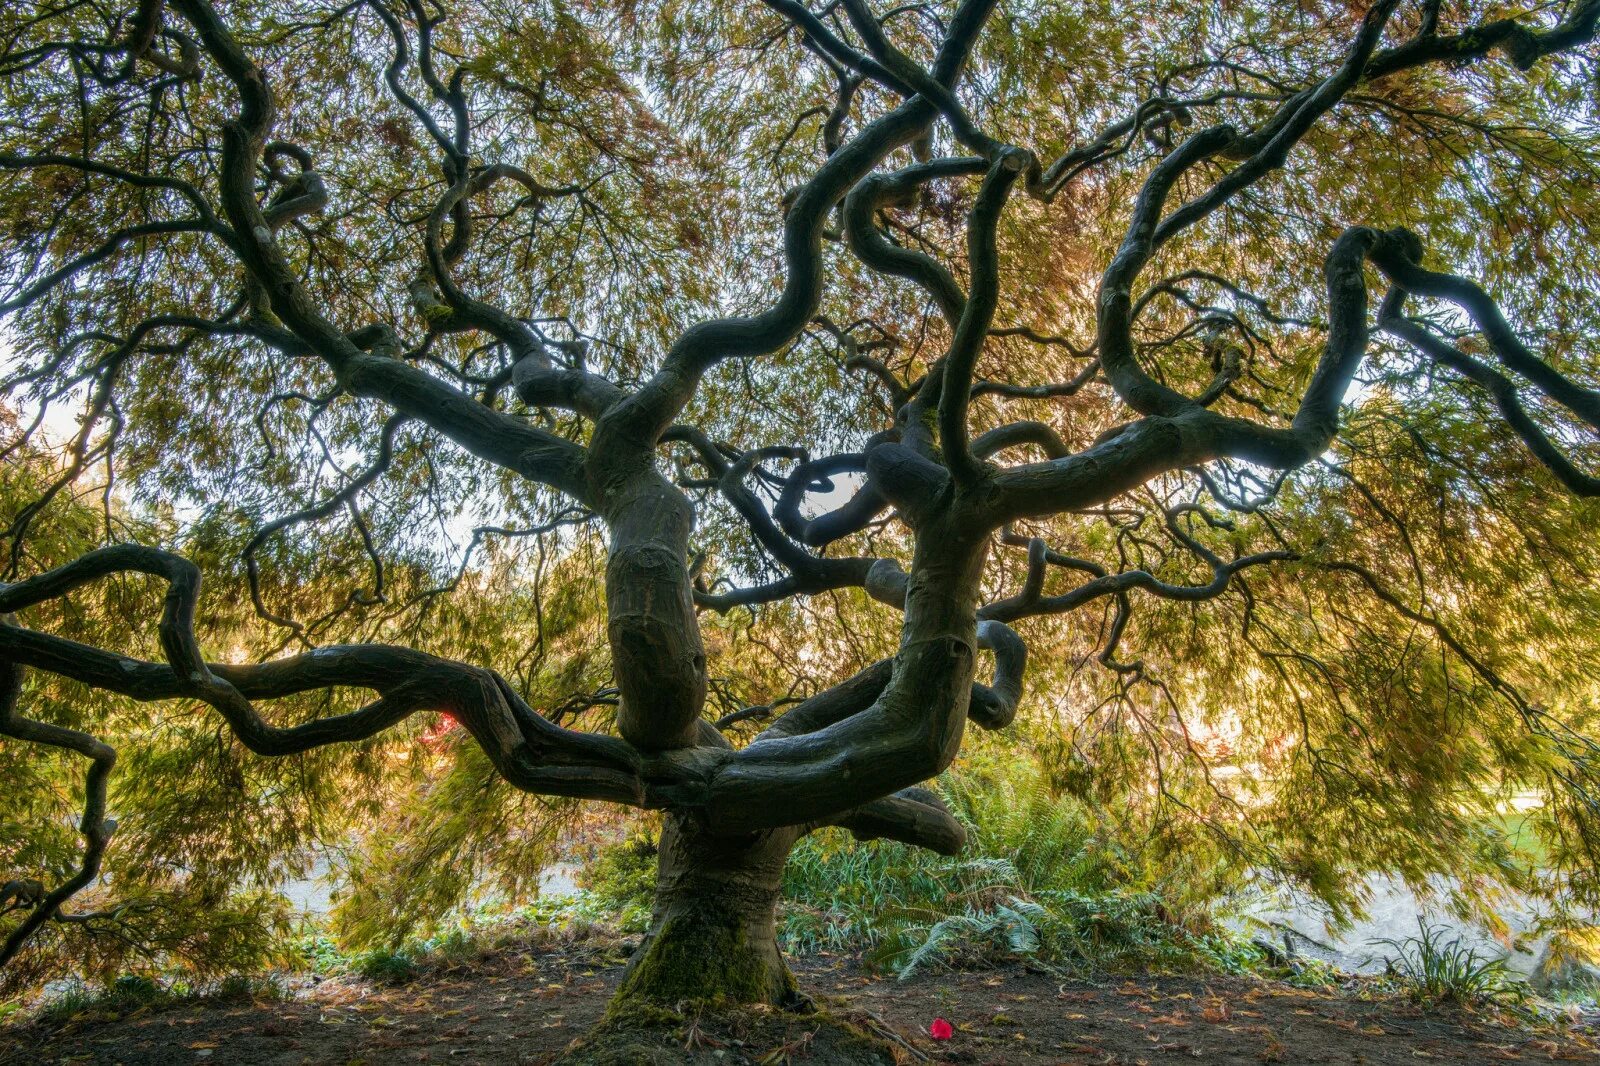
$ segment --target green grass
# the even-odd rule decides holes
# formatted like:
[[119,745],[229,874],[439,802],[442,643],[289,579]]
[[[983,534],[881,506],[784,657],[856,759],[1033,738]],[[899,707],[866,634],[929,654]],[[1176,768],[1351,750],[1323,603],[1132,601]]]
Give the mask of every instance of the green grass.
[[1396,953],[1388,959],[1395,981],[1401,990],[1416,1002],[1522,1007],[1530,997],[1527,986],[1515,977],[1503,960],[1481,955],[1458,937],[1446,938],[1444,927],[1430,927],[1420,916],[1418,936],[1374,941],[1392,949]]
[[[114,1019],[168,1007],[181,1002],[196,1000],[230,1003],[282,1000],[286,994],[281,984],[271,976],[249,975],[231,975],[211,984],[195,987],[183,982],[165,982],[144,974],[123,974],[102,987],[79,982],[72,984],[48,1000],[39,1012],[39,1017],[48,1022],[59,1024],[82,1018]],[[20,1011],[20,1004],[12,1004],[9,1012],[0,1010],[0,1017]]]
[[1543,868],[1549,865],[1549,848],[1534,829],[1534,818],[1530,812],[1512,810],[1502,813],[1487,821],[1488,827],[1496,833],[1505,837],[1507,845],[1513,850],[1531,861],[1534,866]]

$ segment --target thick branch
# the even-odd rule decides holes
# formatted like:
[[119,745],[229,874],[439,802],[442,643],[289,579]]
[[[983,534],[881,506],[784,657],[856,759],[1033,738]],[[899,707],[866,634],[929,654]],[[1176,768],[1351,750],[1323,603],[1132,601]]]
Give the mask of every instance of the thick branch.
[[0,659],[0,735],[77,752],[91,762],[85,778],[85,800],[79,828],[85,844],[78,871],[42,898],[33,902],[31,910],[0,945],[0,967],[4,967],[44,924],[58,918],[62,905],[96,878],[116,823],[106,816],[107,785],[116,760],[116,751],[88,733],[27,719],[16,712],[16,705],[21,692],[22,670],[13,663]]
[[858,840],[890,839],[930,849],[944,855],[958,855],[966,841],[966,830],[950,813],[941,798],[929,788],[911,787],[846,812],[830,823],[847,829]]
[[[167,664],[144,662],[10,624],[0,624],[0,661],[30,666],[141,700],[195,698],[215,707],[244,746],[261,755],[282,756],[369,737],[422,710],[441,710],[461,720],[508,781],[530,791],[601,798],[637,804],[645,802],[638,755],[618,740],[562,729],[535,713],[494,673],[406,649],[377,645],[341,646],[251,666],[211,665],[202,658],[192,626],[200,589],[200,572],[185,559],[154,549],[124,545],[97,550],[54,570],[0,590],[0,613],[18,612],[114,573],[145,573],[168,581],[168,591],[158,629]],[[381,698],[357,711],[283,728],[265,722],[250,701],[329,687],[358,687],[376,690]]]

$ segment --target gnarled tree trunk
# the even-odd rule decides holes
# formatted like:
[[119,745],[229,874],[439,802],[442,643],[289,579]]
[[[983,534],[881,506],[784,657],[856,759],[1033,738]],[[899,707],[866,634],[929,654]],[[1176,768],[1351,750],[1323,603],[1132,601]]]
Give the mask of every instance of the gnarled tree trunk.
[[776,908],[781,895],[784,865],[802,830],[790,827],[733,836],[714,836],[683,816],[669,816],[661,837],[658,877],[652,922],[617,991],[613,1009],[644,1001],[672,1007],[685,1001],[716,1002],[728,1005],[766,1004],[788,1008],[803,1003],[776,941]]

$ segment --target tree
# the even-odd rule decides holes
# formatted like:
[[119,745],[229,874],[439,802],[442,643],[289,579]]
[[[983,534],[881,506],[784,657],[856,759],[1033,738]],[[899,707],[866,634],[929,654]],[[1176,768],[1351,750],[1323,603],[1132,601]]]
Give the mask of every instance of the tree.
[[[1275,769],[1276,865],[1315,882],[1364,821],[1467,847],[1459,812],[1534,781],[1544,788],[1569,892],[1596,891],[1593,535],[1600,395],[1593,385],[1596,184],[1595,0],[1511,12],[1469,3],[1122,5],[734,5],[316,4],[145,0],[138,4],[15,5],[3,16],[5,311],[19,349],[10,384],[40,412],[78,396],[85,412],[62,467],[14,518],[2,611],[49,621],[91,582],[142,573],[166,589],[148,658],[15,620],[0,625],[7,736],[86,758],[81,865],[12,928],[5,960],[95,877],[113,837],[105,811],[116,751],[97,735],[25,716],[25,670],[141,701],[199,701],[254,755],[283,758],[366,741],[430,711],[459,721],[504,782],[525,792],[665,811],[655,918],[618,998],[787,1003],[796,993],[773,936],[782,867],[797,838],[822,825],[954,853],[965,831],[924,784],[954,759],[968,724],[1004,730],[1019,713],[1030,632],[1053,648],[1035,678],[1093,660],[1108,688],[1067,755],[1089,778],[1116,773],[1112,748],[1146,750],[1152,790],[1175,799],[1168,756],[1205,770],[1188,702],[1233,708]],[[535,532],[578,560],[591,522],[605,529],[603,603],[612,684],[541,714],[502,669],[450,656],[436,610],[468,571],[420,518],[460,524],[492,500],[520,524],[479,526],[469,544]],[[800,699],[797,686],[718,717],[703,626],[854,590],[899,613],[894,653]],[[207,660],[196,627],[208,608],[197,563],[163,545],[112,542],[45,569],[28,552],[44,504],[102,467],[173,525],[257,619],[229,622],[259,662]],[[609,732],[561,724],[581,707],[615,708]],[[1122,657],[1132,640],[1168,664]],[[352,689],[377,698],[337,714]]]

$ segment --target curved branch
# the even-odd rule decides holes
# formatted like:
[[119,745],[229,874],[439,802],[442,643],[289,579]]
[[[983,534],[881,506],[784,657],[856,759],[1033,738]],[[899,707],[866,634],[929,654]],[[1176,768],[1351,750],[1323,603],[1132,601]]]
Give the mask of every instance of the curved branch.
[[1515,384],[1507,377],[1442,340],[1420,324],[1399,316],[1397,305],[1392,316],[1380,316],[1379,326],[1437,362],[1449,367],[1475,383],[1488,394],[1507,422],[1536,458],[1570,491],[1579,496],[1590,497],[1600,495],[1600,477],[1583,472],[1561,451],[1521,404]]
[[[1214,599],[1227,591],[1236,575],[1246,569],[1275,562],[1299,560],[1299,553],[1284,549],[1254,553],[1227,562],[1177,527],[1174,511],[1166,514],[1167,532],[1212,569],[1212,581],[1199,586],[1165,582],[1143,569],[1110,573],[1097,563],[1053,553],[1039,537],[1027,540],[1029,571],[1022,590],[1016,595],[990,603],[978,611],[981,619],[1008,622],[1039,615],[1067,613],[1104,596],[1124,597],[1129,591],[1142,590],[1164,599],[1192,602]],[[1066,593],[1054,596],[1043,596],[1047,564],[1092,573],[1092,579]]]
[[807,519],[800,514],[800,506],[806,494],[814,490],[831,492],[833,475],[850,472],[865,472],[867,464],[865,453],[842,453],[797,464],[785,481],[773,509],[773,517],[788,535],[809,546],[822,547],[865,528],[888,507],[888,502],[868,478],[848,501],[832,511]]
[[30,305],[79,273],[110,258],[130,243],[145,237],[189,233],[218,233],[214,223],[203,218],[158,221],[125,227],[114,231],[92,250],[75,257],[6,300],[0,302],[0,315],[5,315]]
[[1406,69],[1437,62],[1461,64],[1473,62],[1499,50],[1503,51],[1517,68],[1524,71],[1530,70],[1540,58],[1572,49],[1593,40],[1600,25],[1600,0],[1579,0],[1562,22],[1548,30],[1531,29],[1514,18],[1505,18],[1479,24],[1457,34],[1437,35],[1435,16],[1411,41],[1373,56],[1363,72],[1368,80],[1375,80]]
[[1003,450],[1029,444],[1039,447],[1049,459],[1061,459],[1071,454],[1071,450],[1052,427],[1039,421],[1018,421],[988,430],[972,441],[971,449],[974,456],[979,459],[987,459]]
[[943,362],[944,383],[938,406],[938,422],[945,463],[958,487],[971,483],[984,471],[983,462],[973,455],[969,446],[967,419],[974,370],[998,305],[1000,284],[997,231],[1000,215],[1013,184],[1026,168],[1030,157],[1019,151],[1007,151],[998,157],[987,173],[968,218],[968,251],[970,263],[970,293],[962,311]]
[[[614,447],[629,451],[653,445],[688,401],[705,370],[725,359],[771,353],[798,335],[815,312],[821,293],[821,235],[826,217],[851,188],[893,151],[918,137],[937,114],[937,107],[922,96],[915,96],[867,126],[832,155],[800,191],[788,209],[784,227],[783,256],[786,267],[785,284],[775,304],[759,314],[706,320],[681,333],[669,351],[661,369],[629,398],[612,409],[597,427],[593,450],[608,451]],[[994,0],[966,0],[952,22],[934,60],[931,75],[936,82],[948,85],[961,70],[984,22],[992,11]]]
[[[507,781],[528,791],[608,799],[639,805],[647,803],[639,755],[620,740],[563,729],[535,713],[495,673],[407,649],[378,645],[339,646],[251,666],[212,665],[202,658],[192,625],[201,585],[199,570],[179,556],[134,544],[100,549],[46,573],[0,589],[0,615],[22,610],[114,573],[143,573],[166,580],[168,589],[158,630],[166,664],[145,662],[7,623],[0,623],[0,661],[34,667],[140,700],[196,698],[217,709],[240,742],[257,755],[283,756],[369,737],[422,710],[440,710],[461,720]],[[361,687],[376,690],[381,698],[356,711],[287,727],[275,727],[263,719],[250,701],[330,687]]]
[[269,622],[289,629],[295,637],[303,639],[305,627],[292,619],[275,614],[266,607],[261,595],[259,565],[255,554],[265,542],[283,529],[305,522],[323,519],[332,514],[342,506],[353,504],[356,496],[388,469],[392,461],[395,434],[407,419],[397,414],[386,420],[380,433],[378,455],[367,468],[349,479],[346,484],[325,500],[269,522],[255,533],[241,551],[253,606],[258,616]]
[[108,780],[116,762],[116,751],[88,733],[23,718],[15,711],[22,684],[22,670],[15,664],[0,658],[0,735],[73,751],[89,759],[90,765],[85,777],[85,799],[79,829],[85,844],[77,873],[33,903],[31,911],[0,944],[0,967],[4,967],[44,924],[60,917],[60,907],[97,878],[102,860],[117,823],[106,816]]
[[873,270],[911,281],[927,293],[952,327],[960,320],[967,298],[949,270],[926,253],[892,244],[875,223],[876,212],[887,203],[903,201],[926,183],[943,178],[983,174],[989,167],[983,158],[947,158],[917,164],[891,173],[873,175],[860,181],[845,199],[843,214],[844,230],[849,247],[856,257]]
[[387,354],[368,354],[320,312],[278,245],[255,194],[255,172],[274,120],[274,101],[267,80],[206,0],[171,0],[195,27],[202,45],[233,85],[240,101],[238,117],[224,125],[220,190],[223,209],[235,236],[235,249],[248,272],[260,285],[285,328],[276,342],[291,347],[302,345],[330,364],[343,388],[354,395],[381,400],[398,411],[427,423],[475,455],[567,493],[580,502],[588,500],[588,485],[582,470],[584,449],[564,439],[489,408],[453,386]]
[[1253,149],[1248,156],[1204,193],[1177,208],[1152,231],[1152,248],[1160,247],[1183,230],[1219,208],[1241,190],[1284,163],[1290,151],[1323,115],[1332,109],[1361,79],[1386,25],[1399,5],[1399,0],[1381,0],[1369,7],[1339,69],[1315,88],[1292,96],[1261,130],[1237,144],[1229,145],[1234,152]]
[[975,685],[968,713],[970,721],[986,729],[995,730],[1010,725],[1015,718],[1021,701],[1027,657],[1026,645],[1019,635],[1010,627],[996,620],[984,618],[977,625],[978,646],[992,651],[995,659],[995,672],[990,686]]
[[924,787],[914,786],[846,812],[827,823],[845,828],[859,841],[889,839],[930,849],[944,855],[958,855],[966,843],[966,828],[950,814],[947,806],[936,792]]
[[[1374,248],[1403,239],[1401,235],[1352,226],[1335,243],[1324,265],[1330,311],[1324,350],[1288,429],[1214,413],[1148,378],[1131,361],[1131,349],[1122,367],[1124,398],[1140,394],[1138,381],[1148,381],[1157,391],[1144,394],[1151,405],[1174,413],[1149,416],[1106,432],[1092,447],[1061,459],[1007,468],[993,477],[1001,498],[994,524],[1095,506],[1160,474],[1230,456],[1284,470],[1305,464],[1328,447],[1337,431],[1339,407],[1367,348],[1367,287],[1362,267]],[[1102,304],[1102,322],[1121,313],[1107,304],[1125,301],[1125,293]]]
[[1391,230],[1392,239],[1376,245],[1371,258],[1381,271],[1405,291],[1452,302],[1464,309],[1483,332],[1495,352],[1505,364],[1593,427],[1600,431],[1600,390],[1583,387],[1553,368],[1524,344],[1501,313],[1493,298],[1476,282],[1461,276],[1426,269],[1419,265],[1421,242],[1407,230]]

